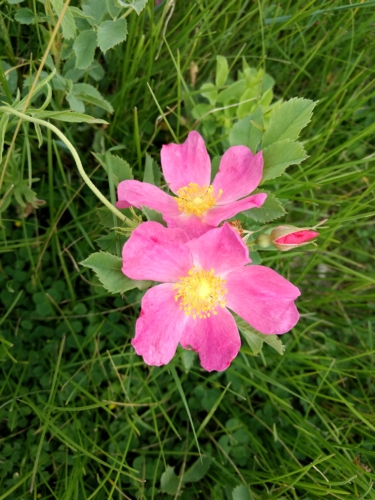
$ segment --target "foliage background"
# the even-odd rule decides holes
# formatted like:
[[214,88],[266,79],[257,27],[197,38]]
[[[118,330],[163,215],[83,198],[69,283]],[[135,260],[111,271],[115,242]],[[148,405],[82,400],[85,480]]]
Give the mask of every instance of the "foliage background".
[[[217,54],[227,56],[233,79],[244,55],[251,66],[265,69],[275,80],[275,97],[286,99],[297,96],[319,101],[310,124],[301,134],[309,159],[272,182],[272,189],[286,204],[286,220],[304,226],[328,217],[327,229],[321,231],[318,247],[284,253],[262,252],[261,259],[301,288],[303,297],[297,302],[303,318],[283,339],[287,349],[282,357],[267,345],[258,357],[245,345],[226,373],[204,373],[195,359],[185,359],[180,351],[170,367],[148,368],[129,346],[143,291],[133,290],[120,297],[106,293],[92,273],[78,264],[99,247],[96,240],[106,232],[96,212],[100,205],[82,181],[64,145],[44,129],[42,147],[32,126],[22,125],[16,141],[17,162],[11,168],[18,182],[39,179],[31,188],[47,203],[23,218],[25,208],[14,202],[2,213],[0,278],[1,284],[0,499],[206,498],[235,500],[256,499],[375,498],[374,488],[373,329],[375,272],[373,250],[374,184],[374,2],[314,1],[274,2],[241,0],[162,3],[158,7],[150,0],[139,15],[132,9],[126,11],[128,38],[104,53],[96,48],[94,67],[74,76],[78,84],[93,85],[107,105],[81,95],[87,112],[111,124],[58,124],[79,151],[87,173],[106,196],[111,198],[107,175],[90,152],[103,153],[110,148],[128,162],[137,178],[143,179],[146,152],[158,163],[160,146],[173,140],[148,87],[148,82],[170,124],[181,141],[197,123],[190,110],[200,99],[200,85],[214,80]],[[20,3],[0,1],[0,52],[4,69],[18,68],[5,76],[13,99],[17,85],[26,95],[28,76],[37,69],[57,19],[48,2],[26,0]],[[70,88],[54,88],[49,109],[68,109]],[[64,71],[64,52],[65,42],[60,32],[52,48],[52,60],[60,72]],[[212,157],[223,153],[222,135],[205,138]],[[35,18],[25,25],[19,9],[28,8]],[[14,127],[4,140],[8,149]],[[204,459],[200,461],[194,430]]]

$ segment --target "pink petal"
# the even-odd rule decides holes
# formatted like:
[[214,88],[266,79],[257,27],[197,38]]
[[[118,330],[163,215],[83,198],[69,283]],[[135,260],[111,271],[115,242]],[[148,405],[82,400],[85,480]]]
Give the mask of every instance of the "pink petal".
[[136,228],[132,233],[129,239],[124,245],[122,254],[123,260],[123,265],[122,270],[125,275],[134,280],[151,280],[161,282],[173,282],[178,281],[179,277],[185,275],[193,266],[193,262],[191,253],[185,243],[190,239],[181,229],[168,229],[156,222],[145,222]]
[[118,188],[118,201],[116,204],[117,208],[126,208],[133,206],[140,209],[143,206],[156,210],[166,215],[173,215],[177,216],[180,213],[176,202],[174,198],[152,184],[131,180],[126,180],[119,183]]
[[154,366],[160,366],[168,363],[173,357],[188,318],[184,312],[180,311],[178,304],[174,299],[176,292],[171,284],[163,284],[154,287],[147,291],[142,300],[141,307],[141,313],[136,323],[136,333],[132,343],[138,355],[143,356],[145,363]]
[[248,249],[239,235],[229,224],[225,223],[222,227],[214,228],[199,238],[191,240],[186,244],[190,249],[193,256],[194,264],[197,267],[206,270],[214,269],[214,275],[224,275],[251,262]]
[[230,219],[230,218],[243,211],[253,208],[259,208],[264,202],[267,197],[267,193],[260,193],[248,197],[241,200],[232,202],[225,205],[216,206],[208,210],[204,218],[205,222],[213,226],[217,226],[224,220]]
[[315,231],[309,230],[300,230],[302,231],[297,231],[287,235],[280,237],[273,241],[279,244],[294,245],[298,245],[309,241],[318,237],[319,233]]
[[245,146],[231,146],[223,155],[220,163],[219,170],[215,177],[213,184],[216,195],[221,188],[222,193],[217,202],[218,205],[226,204],[240,199],[248,195],[257,188],[262,178],[263,168],[263,157],[261,151],[255,155]]
[[179,215],[175,217],[176,216],[167,217],[169,216],[163,216],[163,217],[169,228],[180,228],[189,235],[190,238],[197,238],[204,234],[208,231],[214,228],[214,226],[211,226],[202,221],[201,219],[195,216],[190,216],[183,213],[179,212]]
[[228,292],[226,296],[227,301],[226,306],[232,310],[257,330],[265,334],[280,334],[285,333],[295,326],[299,318],[299,313],[293,301],[300,295],[300,290],[273,270],[263,266],[251,265],[234,271],[226,277]]
[[226,308],[217,308],[217,315],[212,315],[208,318],[204,319],[193,319],[189,318],[184,331],[180,340],[181,344],[184,348],[191,348],[199,353],[200,360],[202,367],[208,371],[222,371],[226,369],[237,355],[241,345],[240,337],[237,326],[233,317]]
[[167,145],[163,145],[161,152],[161,163],[164,176],[171,190],[175,193],[181,188],[186,186],[190,183],[195,183],[201,186],[210,186],[211,165],[209,156],[206,149],[204,141],[198,132],[192,130],[189,134],[185,142],[179,145],[172,143]]

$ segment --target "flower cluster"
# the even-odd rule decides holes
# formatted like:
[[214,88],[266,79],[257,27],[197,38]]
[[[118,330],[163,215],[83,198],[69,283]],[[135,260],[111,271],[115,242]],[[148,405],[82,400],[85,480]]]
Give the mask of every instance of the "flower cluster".
[[[142,300],[140,316],[136,323],[136,332],[131,344],[148,365],[158,366],[168,363],[173,357],[179,342],[184,348],[198,351],[202,367],[207,370],[225,371],[240,349],[240,338],[233,312],[262,334],[283,334],[292,329],[300,317],[294,302],[300,294],[300,290],[273,270],[263,266],[251,264],[248,248],[236,228],[225,222],[240,212],[261,206],[268,196],[264,193],[251,194],[261,182],[263,170],[262,151],[254,155],[246,146],[231,146],[222,157],[218,172],[211,182],[211,162],[202,137],[196,132],[191,132],[183,145],[171,144],[163,146],[161,152],[162,170],[169,189],[174,195],[170,195],[153,185],[132,180],[122,181],[118,187],[118,208],[146,206],[161,213],[168,227],[155,222],[144,222],[135,229],[124,246],[122,272],[133,280],[151,280],[159,283],[148,290]],[[301,236],[295,228],[276,231],[271,238],[274,245],[295,247],[318,235],[315,231]]]

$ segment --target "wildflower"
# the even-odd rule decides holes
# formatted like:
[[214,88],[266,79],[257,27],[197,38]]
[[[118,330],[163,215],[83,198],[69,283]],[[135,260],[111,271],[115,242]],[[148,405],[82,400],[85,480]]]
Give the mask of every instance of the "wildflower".
[[122,181],[118,187],[118,197],[117,208],[126,208],[133,206],[139,208],[146,206],[162,213],[164,219],[170,228],[180,227],[191,237],[198,237],[214,227],[218,226],[223,220],[229,219],[242,211],[262,206],[267,196],[264,192],[248,196],[259,184],[262,178],[263,168],[263,161],[262,152],[253,155],[250,149],[245,146],[234,146],[229,148],[221,159],[219,170],[211,185],[211,163],[203,139],[198,132],[193,131],[189,133],[188,137],[182,145],[174,144],[163,145],[161,152],[161,161],[163,173],[168,186],[176,196],[169,195],[154,185],[133,180]]
[[285,251],[311,243],[315,239],[319,236],[319,232],[306,228],[301,229],[291,226],[284,225],[286,226],[279,226],[273,229],[270,235],[270,243],[276,248],[281,251]]
[[123,249],[123,273],[133,280],[151,280],[161,283],[149,289],[142,299],[141,313],[136,323],[136,333],[132,343],[138,355],[142,356],[147,364],[157,366],[167,364],[174,356],[178,343],[199,353],[201,364],[206,370],[224,371],[236,356],[240,348],[240,337],[235,320],[228,309],[237,314],[257,330],[265,334],[282,334],[290,330],[298,321],[300,315],[293,301],[300,295],[299,289],[274,271],[264,266],[250,265],[248,249],[238,233],[227,223],[206,233],[197,239],[192,239],[180,228],[168,229],[156,222],[145,222],[135,229]]

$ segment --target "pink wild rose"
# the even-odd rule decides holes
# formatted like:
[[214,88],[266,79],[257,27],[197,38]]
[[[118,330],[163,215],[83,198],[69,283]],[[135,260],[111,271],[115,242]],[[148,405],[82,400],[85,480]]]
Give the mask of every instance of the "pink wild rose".
[[271,242],[274,247],[281,251],[286,251],[298,247],[305,245],[311,242],[319,236],[319,232],[309,229],[303,229],[284,225],[286,226],[279,226],[273,229],[270,235]]
[[178,343],[184,347],[198,352],[201,364],[206,370],[224,371],[236,356],[240,348],[240,337],[236,323],[228,308],[237,314],[257,330],[265,334],[282,334],[290,330],[298,321],[300,315],[293,301],[300,295],[299,289],[274,271],[264,266],[250,265],[249,251],[238,233],[227,222],[221,227],[213,229],[196,239],[192,239],[180,228],[168,229],[156,222],[145,222],[135,229],[123,249],[123,273],[133,280],[151,280],[161,283],[149,289],[142,299],[141,313],[136,323],[136,332],[132,343],[138,355],[142,356],[147,364],[157,366],[167,364],[174,356]]
[[117,208],[127,208],[131,206],[139,208],[145,206],[162,213],[164,219],[170,228],[180,227],[192,238],[198,237],[217,226],[223,221],[232,217],[242,211],[260,207],[268,196],[264,192],[249,196],[252,191],[257,188],[262,178],[263,168],[263,157],[261,151],[254,156],[250,149],[245,146],[232,146],[226,151],[221,159],[219,170],[211,185],[211,163],[203,139],[198,132],[192,130],[183,144],[173,144],[163,145],[161,152],[161,163],[164,176],[169,187],[176,196],[171,196],[152,184],[131,180],[122,181],[118,187],[118,197]]

